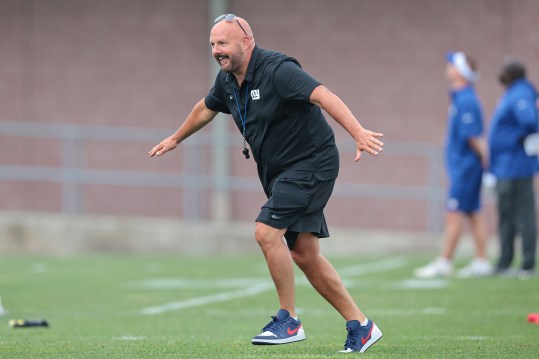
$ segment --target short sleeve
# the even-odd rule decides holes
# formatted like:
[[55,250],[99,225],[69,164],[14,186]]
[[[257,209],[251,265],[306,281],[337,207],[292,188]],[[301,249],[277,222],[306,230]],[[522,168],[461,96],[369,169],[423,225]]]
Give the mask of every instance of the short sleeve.
[[312,93],[316,87],[320,85],[320,83],[303,70],[299,65],[291,61],[285,61],[279,65],[275,71],[274,76],[274,81],[277,91],[282,98],[290,101],[309,102]]
[[220,84],[219,80],[219,76],[218,76],[213,87],[211,88],[204,101],[207,108],[213,111],[225,113],[230,115],[230,111],[225,101],[225,92]]
[[466,101],[459,105],[458,112],[458,118],[461,136],[465,139],[468,139],[478,137],[482,134],[483,129],[482,120],[482,115],[480,110],[474,102],[470,101]]

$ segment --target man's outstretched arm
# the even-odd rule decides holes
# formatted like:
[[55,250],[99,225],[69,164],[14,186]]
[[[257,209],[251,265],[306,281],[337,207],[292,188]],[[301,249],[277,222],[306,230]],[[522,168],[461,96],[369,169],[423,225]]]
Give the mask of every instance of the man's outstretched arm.
[[156,155],[160,156],[171,150],[175,149],[181,142],[202,128],[212,120],[219,113],[211,110],[206,107],[204,99],[202,99],[195,105],[185,121],[174,134],[166,138],[149,151],[149,156],[152,157]]
[[376,156],[383,149],[383,143],[378,138],[383,136],[383,134],[364,129],[359,122],[341,99],[325,87],[322,84],[315,88],[310,97],[310,102],[322,108],[350,134],[355,139],[357,151],[355,162],[359,161],[362,150]]

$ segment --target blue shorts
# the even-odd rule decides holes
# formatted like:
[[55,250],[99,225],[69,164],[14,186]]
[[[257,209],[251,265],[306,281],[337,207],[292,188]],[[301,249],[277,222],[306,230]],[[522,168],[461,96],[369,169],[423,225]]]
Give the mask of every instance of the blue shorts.
[[451,182],[446,203],[446,210],[453,212],[460,212],[470,214],[479,211],[481,207],[481,193],[482,171],[474,171],[476,172],[466,174],[466,178],[457,178],[451,179]]

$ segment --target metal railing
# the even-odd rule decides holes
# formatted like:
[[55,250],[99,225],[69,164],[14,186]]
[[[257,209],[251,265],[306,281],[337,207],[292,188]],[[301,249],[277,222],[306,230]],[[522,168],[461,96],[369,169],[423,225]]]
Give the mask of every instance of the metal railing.
[[[225,178],[216,178],[215,174],[201,174],[198,170],[197,146],[210,146],[212,142],[211,133],[204,132],[190,138],[181,145],[187,147],[183,152],[185,167],[176,173],[161,173],[131,170],[109,170],[81,167],[82,160],[85,156],[83,143],[87,141],[120,141],[129,143],[140,142],[154,144],[170,134],[170,130],[109,126],[5,121],[0,121],[0,137],[52,139],[58,140],[61,145],[61,162],[58,168],[36,165],[9,165],[0,163],[0,181],[33,182],[46,182],[59,184],[61,188],[62,208],[63,213],[84,213],[84,196],[78,188],[83,185],[109,185],[184,189],[186,194],[183,205],[184,215],[187,219],[201,219],[199,207],[199,191],[261,192],[257,177],[241,177],[230,175]],[[383,156],[418,157],[424,159],[426,164],[425,186],[412,186],[369,184],[338,181],[334,191],[335,197],[423,201],[427,206],[426,217],[427,230],[439,231],[442,227],[440,210],[445,191],[443,184],[442,153],[440,148],[431,144],[390,141],[385,147]],[[350,146],[340,146],[340,152],[352,155],[356,151],[351,142],[347,141]],[[225,148],[237,147],[241,145],[238,141],[226,141]]]

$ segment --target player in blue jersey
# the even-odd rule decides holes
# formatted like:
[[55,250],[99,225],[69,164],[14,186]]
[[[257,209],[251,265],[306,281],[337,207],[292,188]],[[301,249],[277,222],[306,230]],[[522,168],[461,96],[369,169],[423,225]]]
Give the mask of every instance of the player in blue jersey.
[[463,221],[468,220],[475,243],[476,251],[475,257],[470,264],[456,273],[459,277],[482,276],[489,275],[492,271],[491,266],[486,257],[486,244],[488,236],[485,220],[481,212],[480,197],[483,169],[488,166],[488,154],[485,141],[482,136],[483,128],[483,119],[481,106],[473,85],[478,78],[476,62],[462,52],[452,52],[447,54],[446,77],[451,88],[445,153],[446,165],[449,181],[449,188],[446,206],[447,211],[445,221],[444,246],[441,254],[437,259],[423,267],[417,268],[415,272],[416,277],[427,278],[452,275],[453,265],[452,261],[456,247],[463,231]]

